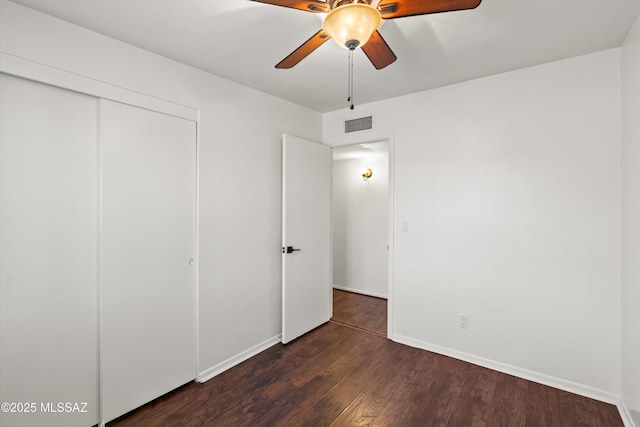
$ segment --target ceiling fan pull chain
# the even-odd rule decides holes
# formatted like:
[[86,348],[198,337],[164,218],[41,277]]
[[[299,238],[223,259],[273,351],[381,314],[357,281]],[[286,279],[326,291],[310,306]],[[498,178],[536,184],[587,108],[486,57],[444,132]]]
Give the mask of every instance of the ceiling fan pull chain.
[[350,103],[351,101],[351,97],[352,91],[351,86],[352,82],[351,75],[352,70],[351,70],[350,66],[352,55],[352,51],[348,49],[348,67],[347,88],[347,102]]
[[352,110],[354,109],[353,96],[354,89],[353,78],[354,71],[353,68],[353,53],[354,49],[349,49],[349,83],[348,85],[349,89],[349,93],[348,100],[350,103],[350,109]]

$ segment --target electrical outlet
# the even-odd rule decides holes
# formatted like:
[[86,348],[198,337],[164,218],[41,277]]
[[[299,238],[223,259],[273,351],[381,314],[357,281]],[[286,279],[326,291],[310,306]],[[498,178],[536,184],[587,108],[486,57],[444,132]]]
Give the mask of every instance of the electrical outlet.
[[400,231],[403,233],[408,233],[409,231],[409,224],[407,220],[403,220],[401,223]]
[[464,329],[468,329],[469,323],[469,319],[467,314],[459,314],[459,327]]

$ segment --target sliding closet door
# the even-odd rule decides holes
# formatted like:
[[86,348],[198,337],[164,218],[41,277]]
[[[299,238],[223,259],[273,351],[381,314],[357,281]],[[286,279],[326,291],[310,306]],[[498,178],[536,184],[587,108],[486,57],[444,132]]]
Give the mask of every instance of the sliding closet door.
[[111,420],[195,378],[195,241],[196,123],[191,121],[110,101],[101,101],[102,205],[102,268],[101,298],[102,316],[101,353],[103,421]]
[[0,426],[91,426],[98,422],[97,290],[98,270],[98,213],[97,99],[0,73],[0,402],[5,402],[0,413]]

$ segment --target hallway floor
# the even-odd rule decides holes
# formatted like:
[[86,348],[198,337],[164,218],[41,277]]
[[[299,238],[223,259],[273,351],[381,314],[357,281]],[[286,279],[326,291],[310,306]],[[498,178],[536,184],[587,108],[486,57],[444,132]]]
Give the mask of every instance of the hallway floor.
[[387,300],[351,292],[335,289],[333,289],[333,314],[332,321],[341,325],[351,327],[378,334],[384,337],[387,337]]

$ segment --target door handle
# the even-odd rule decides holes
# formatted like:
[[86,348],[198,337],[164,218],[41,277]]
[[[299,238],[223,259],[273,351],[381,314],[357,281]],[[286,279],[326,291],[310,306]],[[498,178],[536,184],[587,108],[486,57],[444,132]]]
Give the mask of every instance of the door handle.
[[286,253],[289,254],[295,251],[299,251],[302,249],[296,248],[291,247],[293,246],[288,246],[285,248],[284,246],[282,249],[282,253]]

